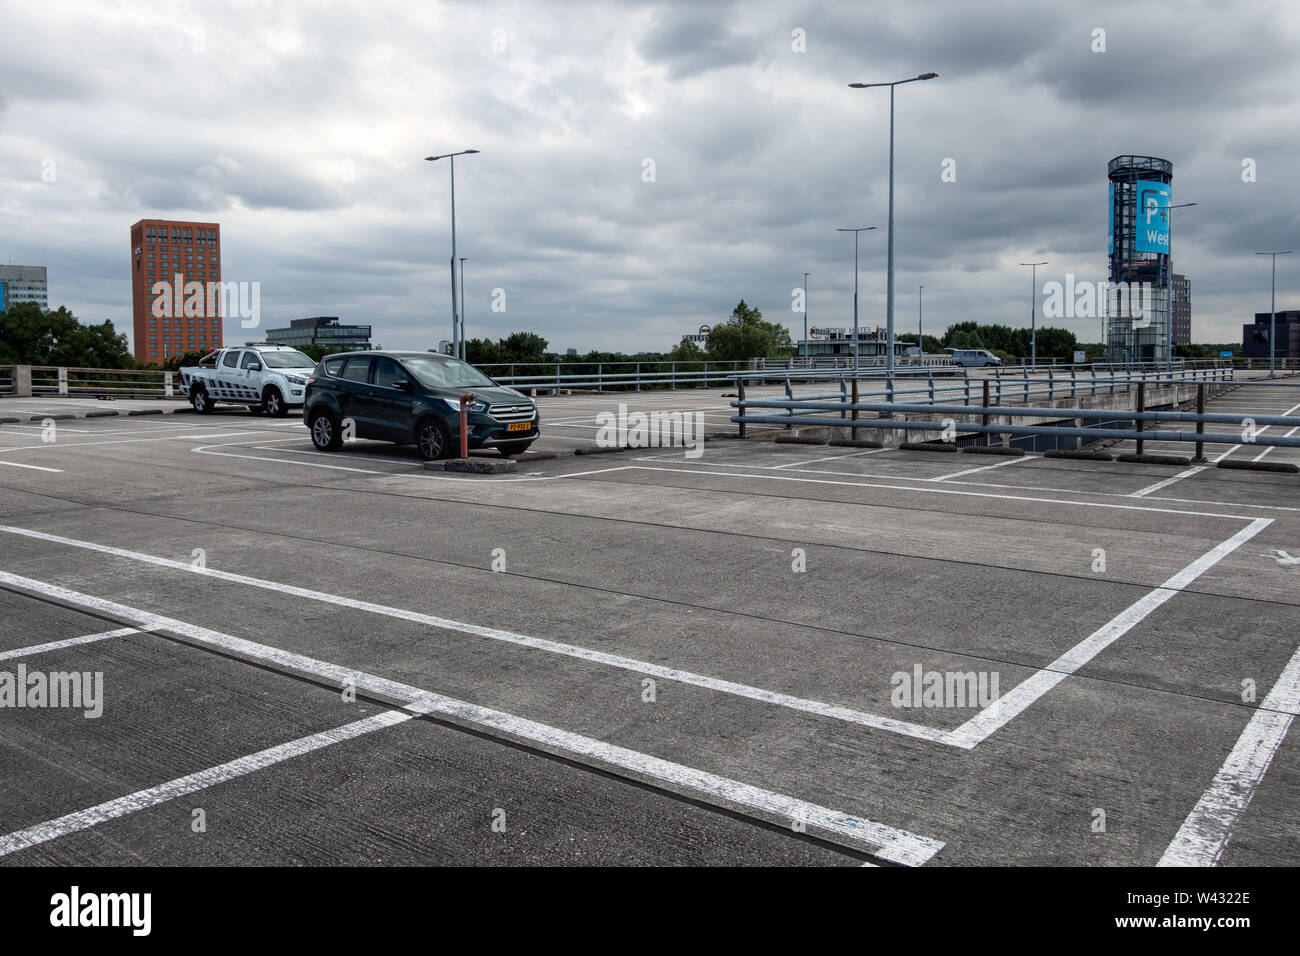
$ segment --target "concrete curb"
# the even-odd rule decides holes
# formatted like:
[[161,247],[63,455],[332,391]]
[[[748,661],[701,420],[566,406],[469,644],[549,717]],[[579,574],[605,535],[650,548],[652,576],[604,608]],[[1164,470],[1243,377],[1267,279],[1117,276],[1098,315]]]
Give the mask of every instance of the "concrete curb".
[[1300,473],[1300,466],[1293,463],[1283,462],[1247,461],[1239,460],[1235,461],[1226,459],[1217,463],[1218,468],[1237,470],[1247,470],[1280,473]]
[[426,461],[423,466],[428,470],[439,470],[475,474],[497,474],[512,473],[516,471],[518,465],[513,459],[501,458],[490,459],[480,458],[469,458],[463,459],[458,458],[442,460]]
[[601,447],[597,446],[595,447],[583,447],[574,449],[574,455],[583,456],[583,455],[604,454],[627,451],[640,450],[642,449],[634,449],[629,446]]
[[798,434],[784,434],[775,435],[774,443],[789,444],[818,445],[825,445],[829,443],[826,437],[807,436],[802,436]]
[[898,445],[899,450],[934,452],[947,453],[956,453],[958,449],[957,445],[936,443],[936,444],[905,442]]
[[873,440],[863,439],[834,439],[828,443],[833,446],[844,447],[871,448],[876,449],[885,447],[881,442]]
[[966,445],[959,449],[964,453],[991,455],[1010,457],[1024,457],[1026,453],[1024,449],[1013,447],[998,446]]
[[1049,449],[1045,453],[1045,457],[1050,458],[1101,461],[1113,461],[1115,456],[1106,452],[1075,450]]
[[1185,467],[1191,464],[1190,458],[1179,456],[1143,454],[1120,454],[1116,460],[1121,462],[1181,466]]

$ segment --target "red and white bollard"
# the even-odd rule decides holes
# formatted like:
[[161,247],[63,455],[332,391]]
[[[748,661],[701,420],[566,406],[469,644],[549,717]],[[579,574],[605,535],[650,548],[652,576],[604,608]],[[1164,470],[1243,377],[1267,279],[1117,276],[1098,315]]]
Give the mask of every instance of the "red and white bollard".
[[467,406],[475,400],[475,396],[469,393],[465,393],[460,396],[459,402],[460,422],[460,458],[464,459],[468,458],[468,439]]

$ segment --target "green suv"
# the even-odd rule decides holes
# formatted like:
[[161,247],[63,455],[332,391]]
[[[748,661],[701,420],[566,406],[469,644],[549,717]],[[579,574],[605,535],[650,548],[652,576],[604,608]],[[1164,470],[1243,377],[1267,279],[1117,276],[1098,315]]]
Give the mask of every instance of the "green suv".
[[433,352],[362,351],[330,355],[321,360],[307,382],[303,416],[316,449],[335,452],[350,438],[387,440],[403,444],[414,443],[425,460],[444,458],[459,453],[460,429],[460,395],[468,393],[474,397],[467,410],[468,444],[470,448],[495,447],[507,456],[521,454],[540,436],[538,410],[530,398],[511,388],[500,386],[468,363]]

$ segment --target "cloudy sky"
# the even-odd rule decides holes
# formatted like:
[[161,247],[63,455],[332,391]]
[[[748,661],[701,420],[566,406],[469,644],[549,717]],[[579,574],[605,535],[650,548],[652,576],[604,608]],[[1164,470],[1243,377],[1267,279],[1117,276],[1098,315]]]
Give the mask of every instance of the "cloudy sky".
[[[1175,221],[1174,268],[1192,278],[1194,341],[1240,341],[1240,325],[1268,307],[1269,265],[1255,250],[1298,249],[1279,261],[1279,309],[1300,307],[1300,56],[1300,6],[1290,0],[761,2],[171,2],[53,2],[9,4],[0,38],[0,262],[48,266],[51,304],[130,332],[129,225],[144,216],[220,222],[226,281],[261,282],[262,327],[320,314],[375,326],[375,342],[390,348],[427,348],[450,335],[450,207],[447,163],[424,163],[424,155],[476,148],[456,164],[458,254],[466,257],[466,314],[471,337],[536,330],[556,349],[659,350],[727,315],[740,298],[800,331],[791,295],[808,271],[813,325],[852,325],[853,239],[835,228],[878,225],[861,238],[861,323],[884,325],[889,119],[889,90],[849,90],[849,81],[891,81],[933,70],[940,77],[896,90],[896,324],[913,330],[922,283],[928,332],[965,319],[1028,326],[1030,277],[1018,262],[1046,258],[1038,282],[1106,277],[1106,161],[1122,153],[1157,155],[1174,162],[1174,202],[1198,202]],[[1099,320],[1056,321],[1095,342]],[[257,337],[227,319],[228,343]]]

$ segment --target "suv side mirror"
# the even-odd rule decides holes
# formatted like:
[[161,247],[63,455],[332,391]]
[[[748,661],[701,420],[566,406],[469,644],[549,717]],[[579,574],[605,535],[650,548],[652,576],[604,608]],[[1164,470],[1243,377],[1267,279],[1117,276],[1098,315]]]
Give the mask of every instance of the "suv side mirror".
[[262,368],[261,364],[257,362],[251,362],[246,368],[250,371],[260,371]]
[[392,382],[392,387],[400,391],[409,392],[411,389],[411,384],[409,380],[403,379],[399,379]]

